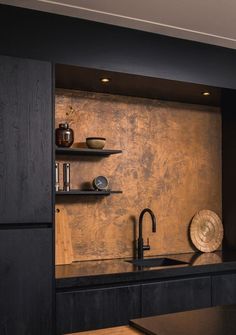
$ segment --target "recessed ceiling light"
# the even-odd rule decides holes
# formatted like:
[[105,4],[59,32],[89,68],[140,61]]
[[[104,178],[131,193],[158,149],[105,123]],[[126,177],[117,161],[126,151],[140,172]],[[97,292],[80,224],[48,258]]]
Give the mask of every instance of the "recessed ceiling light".
[[211,93],[207,91],[201,93],[203,94],[201,95],[206,96],[210,96]]
[[110,81],[110,79],[105,77],[103,78],[102,78],[99,80],[103,83],[109,83]]

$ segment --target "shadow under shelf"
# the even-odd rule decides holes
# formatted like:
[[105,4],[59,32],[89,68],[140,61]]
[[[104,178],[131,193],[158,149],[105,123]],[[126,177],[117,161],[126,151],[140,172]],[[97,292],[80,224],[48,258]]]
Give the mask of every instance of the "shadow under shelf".
[[69,191],[57,191],[56,194],[58,196],[72,195],[87,196],[108,196],[112,194],[121,194],[124,192],[120,191],[114,191],[110,190],[106,191],[88,190],[73,190],[73,189]]
[[108,156],[110,155],[122,153],[122,150],[101,149],[97,149],[81,148],[62,148],[56,147],[55,152],[56,150],[56,155],[65,155],[84,156]]

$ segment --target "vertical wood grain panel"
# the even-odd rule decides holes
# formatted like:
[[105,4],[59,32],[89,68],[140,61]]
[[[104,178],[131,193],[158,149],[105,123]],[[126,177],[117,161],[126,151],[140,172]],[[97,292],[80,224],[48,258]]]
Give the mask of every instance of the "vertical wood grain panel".
[[0,297],[0,334],[9,335],[13,334],[24,335],[52,335],[53,323],[52,307],[53,301],[53,295],[52,238],[52,229],[43,228],[41,229],[14,229],[0,230]]
[[212,277],[212,302],[213,306],[221,305],[234,304],[236,303],[236,284],[235,286],[236,280],[236,274],[235,273],[231,274],[217,275]]
[[188,279],[165,281],[157,283],[151,283],[142,285],[142,317],[171,313],[194,309],[202,308],[211,306],[211,277],[202,277],[200,278]]
[[50,63],[2,56],[0,58],[0,223],[48,223],[52,222],[52,71]]
[[84,331],[86,330],[110,327],[116,325],[128,324],[129,319],[140,317],[141,306],[140,301],[140,285],[131,285],[129,286],[117,287],[101,289],[96,289],[70,292],[58,293],[56,298],[57,306],[57,335],[65,334],[76,331]]
[[151,249],[146,255],[189,252],[193,250],[188,238],[188,227],[192,217],[200,209],[208,208],[221,215],[221,117],[220,108],[156,100],[87,92],[58,90],[56,97],[56,125],[63,120],[68,121],[75,132],[75,142],[84,142],[87,136],[102,136],[107,138],[106,148],[123,149],[123,154],[111,156],[107,158],[74,158],[70,159],[72,187],[79,188],[92,181],[94,177],[102,174],[108,177],[112,188],[123,190],[123,194],[102,198],[76,198],[64,199],[64,204],[67,208],[68,220],[72,230],[72,237],[75,260],[102,259],[133,256],[133,241],[135,237],[135,227],[139,214],[144,207],[151,207],[158,219],[157,233],[152,235],[150,223],[144,222],[144,236],[150,238]]

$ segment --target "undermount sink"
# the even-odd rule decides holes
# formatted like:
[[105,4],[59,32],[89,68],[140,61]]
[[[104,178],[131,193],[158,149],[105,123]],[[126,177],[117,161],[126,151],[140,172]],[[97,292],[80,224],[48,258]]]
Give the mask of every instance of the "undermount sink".
[[136,266],[145,267],[157,267],[181,265],[187,264],[189,263],[185,262],[169,258],[151,258],[149,259],[137,259],[126,261],[127,262],[131,263]]

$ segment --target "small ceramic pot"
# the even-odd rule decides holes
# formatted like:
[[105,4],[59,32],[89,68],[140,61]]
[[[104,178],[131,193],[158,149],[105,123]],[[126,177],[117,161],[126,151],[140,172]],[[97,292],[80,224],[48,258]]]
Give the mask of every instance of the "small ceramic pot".
[[56,135],[55,133],[56,141],[56,145],[59,147],[69,147],[73,144],[74,140],[74,133],[72,129],[68,127],[70,126],[66,122],[64,123],[59,124],[59,128],[56,129]]

